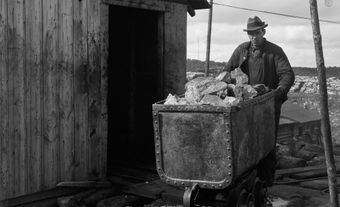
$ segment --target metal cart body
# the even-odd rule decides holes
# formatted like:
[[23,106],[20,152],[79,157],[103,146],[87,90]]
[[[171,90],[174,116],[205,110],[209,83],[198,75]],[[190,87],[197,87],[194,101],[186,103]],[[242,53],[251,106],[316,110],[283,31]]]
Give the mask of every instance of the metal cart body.
[[249,170],[255,167],[275,146],[275,90],[266,94],[247,101],[243,102],[237,106],[227,107],[222,107],[207,105],[164,105],[163,101],[153,104],[153,118],[156,156],[156,165],[158,173],[161,179],[169,184],[178,186],[191,187],[197,184],[200,188],[213,189],[224,189],[233,184],[242,175]]

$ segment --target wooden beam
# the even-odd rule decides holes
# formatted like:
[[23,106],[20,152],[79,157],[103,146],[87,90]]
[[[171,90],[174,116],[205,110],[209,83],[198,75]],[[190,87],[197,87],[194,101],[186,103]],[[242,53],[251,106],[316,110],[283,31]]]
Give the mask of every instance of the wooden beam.
[[326,80],[324,60],[323,55],[321,35],[320,30],[318,13],[317,2],[316,0],[310,0],[310,6],[311,20],[313,32],[314,43],[316,55],[316,60],[318,76],[319,86],[320,99],[321,113],[321,130],[325,152],[329,187],[330,197],[330,207],[339,207],[339,203],[338,199],[337,188],[336,168],[333,153],[333,149],[331,133],[329,118],[328,104],[327,85]]
[[158,11],[165,11],[167,10],[166,5],[165,3],[157,0],[146,0],[148,1],[142,0],[102,0],[103,3],[112,5],[130,7],[144,9],[146,9]]
[[207,36],[207,40],[206,57],[206,61],[205,76],[208,76],[209,72],[210,62],[210,53],[211,37],[212,21],[213,5],[213,0],[210,0],[211,8],[210,6],[209,13],[208,29]]

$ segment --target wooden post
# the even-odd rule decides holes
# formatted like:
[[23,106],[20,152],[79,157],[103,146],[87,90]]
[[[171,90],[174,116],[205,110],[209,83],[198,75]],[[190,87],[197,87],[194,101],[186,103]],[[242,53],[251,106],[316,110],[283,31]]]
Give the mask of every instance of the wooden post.
[[317,0],[310,0],[310,9],[314,43],[316,55],[316,60],[318,76],[319,86],[320,99],[321,113],[321,130],[325,152],[326,161],[328,178],[330,198],[330,207],[339,207],[337,190],[336,185],[337,184],[336,171],[335,163],[333,153],[333,148],[331,134],[330,124],[329,119],[328,104],[328,100],[326,80],[324,60],[322,47],[322,43],[319,22],[317,3]]
[[207,40],[206,57],[206,61],[205,76],[207,77],[209,73],[209,69],[210,63],[209,65],[210,59],[210,52],[211,36],[212,20],[213,4],[213,0],[210,0],[210,4],[211,6],[209,10],[209,19],[208,23]]

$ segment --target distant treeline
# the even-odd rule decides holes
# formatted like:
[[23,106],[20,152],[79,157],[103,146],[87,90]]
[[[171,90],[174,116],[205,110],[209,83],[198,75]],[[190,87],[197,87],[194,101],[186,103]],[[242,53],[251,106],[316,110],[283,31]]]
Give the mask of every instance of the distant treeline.
[[[202,61],[194,59],[187,59],[187,71],[190,72],[204,72],[205,70],[205,61]],[[302,67],[293,67],[293,69],[296,75],[305,76],[317,76],[317,72],[316,68]],[[226,63],[227,62],[220,62],[210,61],[210,71],[213,73],[217,73],[221,71]],[[334,67],[327,67],[326,70],[326,76],[329,77],[340,77],[340,67]]]

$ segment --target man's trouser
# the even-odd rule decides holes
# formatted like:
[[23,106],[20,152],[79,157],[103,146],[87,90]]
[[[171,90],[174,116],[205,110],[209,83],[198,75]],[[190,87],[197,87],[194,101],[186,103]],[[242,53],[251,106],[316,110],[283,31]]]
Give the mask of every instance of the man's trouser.
[[[273,150],[263,159],[259,162],[257,170],[258,170],[258,175],[260,179],[266,182],[266,186],[268,187],[272,186],[273,183],[275,178],[276,158],[276,145]],[[276,144],[277,134],[281,112],[282,100],[280,96],[277,96],[275,102],[275,146]]]

